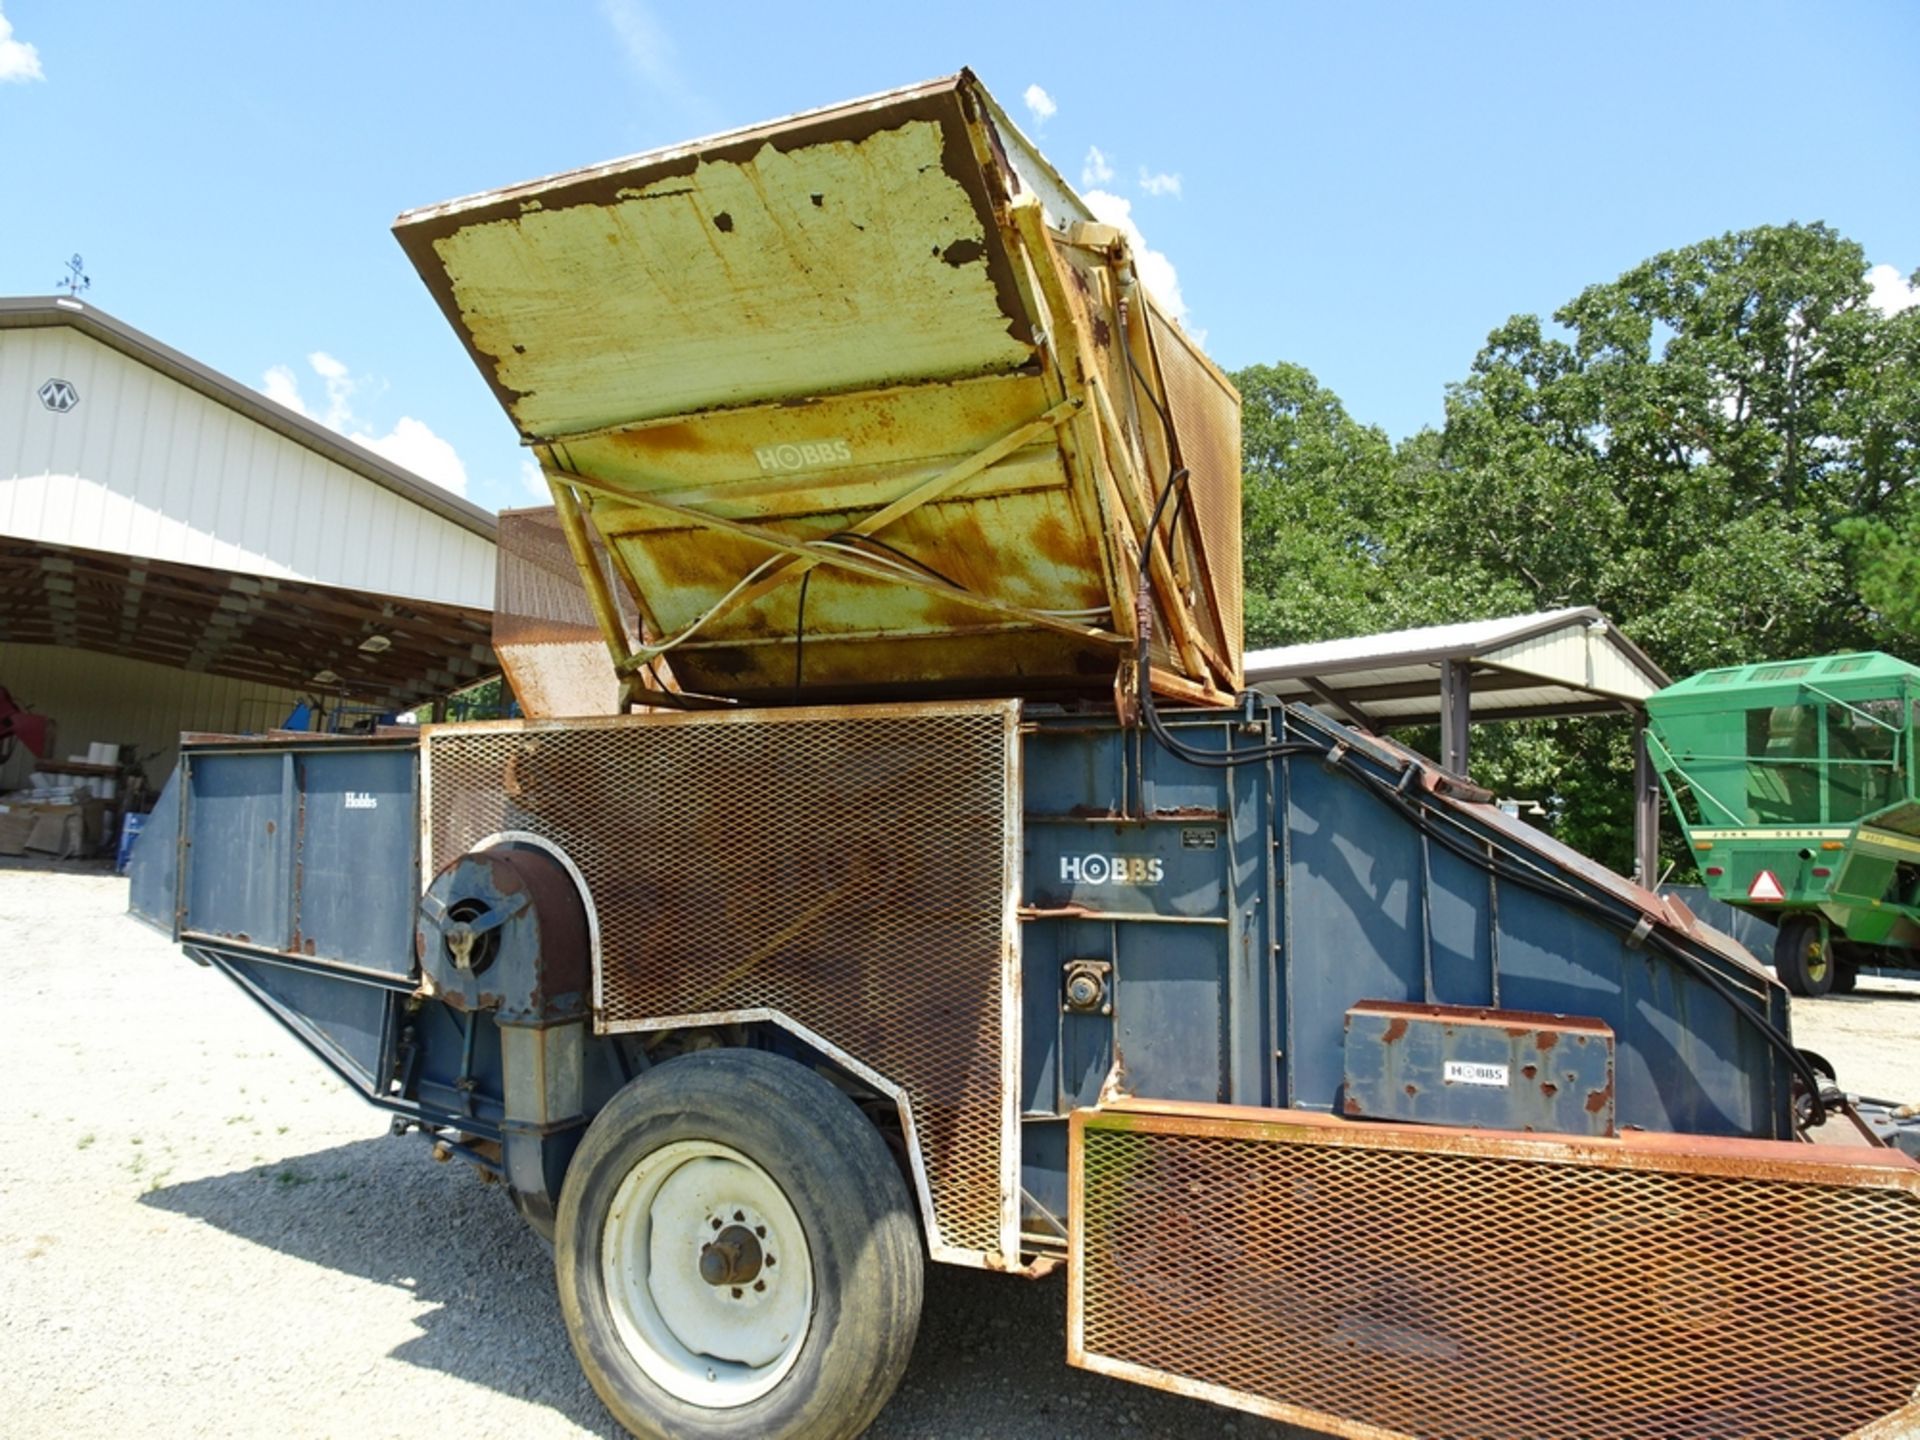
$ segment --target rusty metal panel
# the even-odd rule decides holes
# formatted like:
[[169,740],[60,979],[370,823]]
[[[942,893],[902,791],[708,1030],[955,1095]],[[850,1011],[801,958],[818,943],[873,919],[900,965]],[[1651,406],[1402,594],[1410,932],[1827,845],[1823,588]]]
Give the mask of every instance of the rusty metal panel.
[[1135,644],[1134,600],[1148,515],[1177,455],[1192,469],[1195,523],[1160,532],[1154,660],[1163,694],[1229,704],[1239,678],[1238,396],[1171,322],[1150,313],[1123,237],[1102,225],[1002,119],[978,81],[965,72],[942,81],[407,214],[395,231],[522,435],[599,535],[649,637],[634,656],[607,613],[597,622],[629,683],[664,654],[687,692],[757,703],[1004,694],[1063,699],[1110,691]]
[[1344,1109],[1347,1114],[1372,1118],[1528,1132],[1605,1136],[1615,1133],[1614,1034],[1605,1023],[1586,1017],[1449,1005],[1366,1000],[1346,1012]]
[[[604,715],[618,710],[621,686],[554,508],[503,511],[499,517],[496,598],[492,627],[493,648],[523,714],[533,718]],[[639,618],[628,605],[623,611],[630,640],[639,639]]]
[[1154,309],[1150,309],[1156,352],[1165,378],[1166,394],[1182,462],[1190,470],[1189,493],[1203,541],[1199,555],[1212,605],[1199,607],[1198,614],[1213,626],[1221,649],[1233,658],[1233,686],[1240,685],[1243,636],[1243,574],[1241,522],[1241,405],[1237,390],[1182,330]]
[[1467,1440],[1722,1440],[1735,1435],[1797,1440],[1846,1436],[1910,1406],[1920,1379],[1920,1167],[1890,1151],[1634,1134],[1612,1141],[1357,1123],[1299,1112],[1126,1102],[1116,1110],[1077,1112],[1072,1126],[1070,1358],[1077,1365],[1348,1436]]
[[963,704],[648,715],[559,724],[521,723],[429,727],[424,738],[427,845],[436,872],[492,836],[508,833],[551,841],[577,868],[589,896],[599,951],[596,1009],[601,1030],[643,1029],[675,1017],[778,1012],[905,1091],[935,1221],[934,1247],[978,1259],[1015,1251],[1014,1106],[1018,1025],[1004,1023],[1017,953],[1013,898],[1019,852],[1016,703]]

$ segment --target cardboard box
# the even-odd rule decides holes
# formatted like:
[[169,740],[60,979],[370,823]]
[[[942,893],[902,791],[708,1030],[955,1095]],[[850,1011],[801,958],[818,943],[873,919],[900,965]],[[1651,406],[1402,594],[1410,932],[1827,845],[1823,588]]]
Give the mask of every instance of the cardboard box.
[[27,843],[34,827],[36,813],[24,807],[16,806],[0,806],[0,856],[18,856],[26,853]]
[[27,850],[64,858],[76,857],[83,853],[84,824],[80,807],[71,804],[62,806],[48,806],[38,810],[26,842]]

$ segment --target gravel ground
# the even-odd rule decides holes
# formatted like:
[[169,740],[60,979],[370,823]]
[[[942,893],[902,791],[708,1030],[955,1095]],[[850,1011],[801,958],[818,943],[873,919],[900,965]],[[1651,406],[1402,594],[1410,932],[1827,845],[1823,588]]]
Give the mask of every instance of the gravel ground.
[[[123,915],[125,884],[95,870],[0,866],[0,992],[13,997],[0,1064],[0,1370],[6,1377],[5,1433],[18,1439],[135,1433],[144,1436],[620,1436],[577,1371],[558,1316],[548,1255],[497,1190],[477,1184],[465,1167],[433,1165],[418,1138],[388,1139],[383,1118],[351,1095],[238,991]],[[871,1435],[1005,1440],[1210,1435],[1282,1440],[1306,1433],[1068,1369],[1064,1364],[1064,1286],[932,1267],[923,1327],[908,1380]],[[1849,1089],[1920,1100],[1911,1037],[1920,1016],[1920,983],[1867,980],[1860,995],[1798,1004],[1796,1033],[1836,1062]]]
[[[0,863],[0,993],[13,997],[0,1051],[0,1368],[7,1396],[0,1428],[11,1440],[112,1435],[515,1437],[621,1436],[579,1373],[560,1322],[548,1251],[515,1216],[502,1190],[478,1184],[466,1166],[433,1164],[420,1138],[389,1139],[383,1116],[357,1099],[235,988],[123,914],[126,884],[96,870]],[[1251,1440],[1304,1440],[1307,1433],[1070,1369],[1064,1364],[1065,1286],[932,1266],[917,1352],[903,1387],[870,1433],[874,1440],[1098,1440],[1207,1434]]]

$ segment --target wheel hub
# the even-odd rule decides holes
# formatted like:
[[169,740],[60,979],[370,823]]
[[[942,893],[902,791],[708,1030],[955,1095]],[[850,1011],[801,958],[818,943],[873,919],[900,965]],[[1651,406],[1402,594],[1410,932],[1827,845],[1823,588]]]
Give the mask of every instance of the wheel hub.
[[717,1238],[702,1247],[699,1264],[701,1278],[715,1288],[743,1286],[753,1283],[758,1277],[762,1266],[763,1253],[758,1237],[744,1225],[736,1224],[725,1228]]
[[797,1214],[773,1178],[751,1159],[715,1141],[676,1141],[645,1157],[623,1181],[607,1216],[602,1259],[613,1321],[635,1360],[651,1379],[684,1402],[718,1409],[746,1403],[771,1390],[792,1367],[810,1326],[813,1298],[809,1247]]

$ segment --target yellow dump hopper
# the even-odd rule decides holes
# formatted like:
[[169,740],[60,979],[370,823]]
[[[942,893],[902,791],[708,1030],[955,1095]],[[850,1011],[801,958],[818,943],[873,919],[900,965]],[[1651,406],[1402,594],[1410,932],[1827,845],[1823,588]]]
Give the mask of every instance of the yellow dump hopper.
[[1239,399],[1231,385],[1140,287],[1124,235],[1094,218],[968,72],[945,80],[402,215],[395,232],[553,484],[559,519],[630,702],[662,700],[657,688],[755,703],[978,694],[1068,697],[1106,692],[1130,675],[1140,563],[1153,509],[1181,470],[1150,555],[1158,598],[1152,636],[1155,686],[1166,696],[1220,703],[1240,684]]

